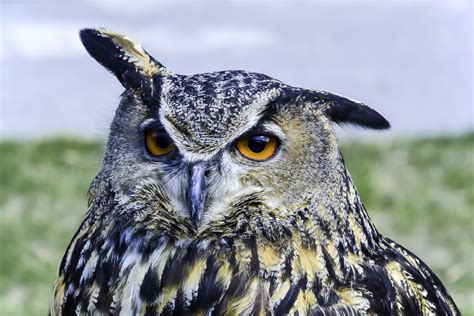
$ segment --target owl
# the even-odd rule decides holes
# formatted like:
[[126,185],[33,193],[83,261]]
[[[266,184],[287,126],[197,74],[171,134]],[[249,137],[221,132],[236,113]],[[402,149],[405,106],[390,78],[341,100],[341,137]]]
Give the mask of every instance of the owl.
[[331,315],[377,314],[382,315],[459,315],[457,307],[441,282],[419,258],[395,242],[378,233],[367,213],[346,167],[336,139],[333,124],[352,124],[366,128],[385,129],[390,125],[379,113],[363,104],[335,94],[316,90],[293,87],[263,74],[244,71],[224,71],[190,75],[176,75],[152,57],[137,43],[125,36],[103,29],[85,29],[80,32],[81,40],[89,54],[119,79],[125,90],[111,125],[102,165],[89,190],[88,209],[84,219],[65,252],[54,288],[51,309],[52,315],[93,314],[146,315]]

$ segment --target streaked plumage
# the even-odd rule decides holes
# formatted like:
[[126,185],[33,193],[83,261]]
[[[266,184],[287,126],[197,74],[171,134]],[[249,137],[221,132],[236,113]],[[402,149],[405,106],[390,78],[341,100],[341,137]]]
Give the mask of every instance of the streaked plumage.
[[[292,87],[265,75],[242,71],[227,71],[186,76],[174,74],[146,53],[138,44],[119,34],[104,30],[83,30],[80,37],[89,53],[118,77],[126,89],[112,125],[102,168],[91,185],[88,211],[85,219],[71,242],[61,263],[51,308],[53,314],[85,314],[98,312],[128,315],[135,314],[215,315],[260,314],[276,315],[437,314],[455,315],[460,314],[441,282],[420,259],[394,242],[380,235],[371,222],[355,188],[339,151],[331,122],[348,123],[379,129],[390,126],[380,114],[360,103],[329,93]],[[259,162],[247,159],[236,151],[235,141],[248,133],[272,134],[280,140],[279,151],[270,159]],[[163,129],[176,147],[174,154],[165,159],[150,157],[144,150],[144,131],[150,128]],[[206,190],[203,200],[188,192],[195,176],[195,165],[204,171],[198,191]]]

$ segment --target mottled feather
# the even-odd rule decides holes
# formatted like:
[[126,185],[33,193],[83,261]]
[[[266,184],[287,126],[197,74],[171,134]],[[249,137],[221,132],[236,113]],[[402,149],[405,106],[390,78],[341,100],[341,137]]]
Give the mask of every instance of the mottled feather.
[[[112,124],[102,167],[90,187],[88,210],[84,220],[67,249],[60,266],[50,314],[199,315],[458,315],[459,311],[441,282],[419,258],[394,242],[378,233],[368,215],[346,168],[331,123],[349,123],[377,129],[387,128],[389,124],[379,113],[363,104],[329,93],[293,87],[265,75],[242,71],[226,71],[186,76],[173,74],[130,39],[106,30],[83,30],[81,37],[89,53],[118,77],[126,89]],[[239,154],[235,144],[236,139],[254,133],[279,137],[279,149],[272,158],[261,162],[252,161]],[[205,165],[205,196],[202,221],[192,221],[188,187],[192,179],[192,165]],[[172,155],[161,158],[153,157],[145,150],[144,133],[151,128],[167,134],[176,147]]]

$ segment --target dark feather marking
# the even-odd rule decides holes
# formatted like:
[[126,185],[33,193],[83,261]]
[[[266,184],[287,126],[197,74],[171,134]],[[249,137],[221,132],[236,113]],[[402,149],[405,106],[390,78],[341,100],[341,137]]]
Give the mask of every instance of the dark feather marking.
[[209,256],[206,260],[206,270],[199,283],[198,292],[196,297],[191,303],[189,307],[189,311],[197,311],[200,309],[206,310],[213,306],[217,301],[222,294],[222,289],[218,285],[216,281],[216,276],[219,269],[216,261],[213,256]]
[[223,299],[216,305],[214,310],[213,315],[221,315],[225,313],[229,299],[239,297],[245,296],[245,290],[250,280],[250,275],[247,273],[238,273],[234,274],[227,290]]
[[[194,245],[190,245],[186,250],[178,249],[174,254],[167,262],[163,271],[160,286],[160,293],[166,286],[177,286],[181,281],[184,274],[185,276],[189,268],[193,266],[196,259],[197,251]],[[184,255],[181,254],[185,251]]]
[[62,307],[62,315],[68,316],[69,315],[75,315],[76,313],[76,307],[79,303],[77,299],[73,297],[73,294],[71,293],[69,294],[67,294],[66,299]]
[[147,304],[145,310],[144,316],[157,316],[159,315],[156,310],[157,308],[158,307],[154,304]]
[[325,306],[330,306],[337,303],[339,301],[339,297],[335,294],[333,290],[328,288],[324,288],[322,281],[318,278],[316,278],[314,283],[313,286],[313,294],[314,292],[318,303],[318,305]]
[[254,271],[257,275],[258,273],[260,264],[259,261],[258,253],[257,248],[257,244],[255,236],[252,236],[252,237],[244,239],[244,242],[247,247],[251,250],[251,256],[250,267],[251,271]]
[[88,218],[85,218],[82,222],[79,228],[74,235],[69,244],[66,250],[65,254],[62,259],[60,264],[59,271],[64,272],[66,267],[65,266],[67,259],[67,255],[72,245],[74,240],[76,240],[77,236],[88,223]]
[[158,296],[160,292],[159,289],[159,279],[157,274],[156,271],[154,271],[151,265],[145,275],[140,287],[140,296],[142,300],[149,303],[154,302]]
[[[121,58],[125,56],[120,45],[113,42],[112,38],[108,35],[104,34],[97,30],[91,29],[84,29],[80,31],[80,38],[88,53],[97,61],[116,76],[125,88],[129,88],[138,90],[142,92],[142,97],[149,103],[153,103],[152,92],[155,88],[155,79],[159,82],[159,77],[155,74],[152,78],[148,78],[141,73],[141,69],[138,69],[136,65],[127,58]],[[157,68],[163,68],[163,66],[152,57],[145,52]],[[155,95],[161,95],[155,92]]]
[[294,302],[295,302],[300,290],[306,287],[306,283],[307,281],[305,277],[299,280],[296,284],[292,284],[286,295],[278,305],[278,307],[274,309],[275,315],[281,315],[288,314],[288,313],[293,306]]
[[354,283],[354,288],[359,289],[364,293],[372,293],[369,301],[370,305],[370,311],[371,311],[377,314],[390,315],[394,315],[390,304],[395,301],[395,297],[396,293],[385,272],[380,266],[376,265],[374,266],[362,265],[363,273],[357,277]]
[[76,287],[79,283],[80,277],[82,275],[82,271],[84,268],[85,262],[80,266],[79,267],[79,262],[81,258],[81,253],[84,247],[88,240],[84,238],[80,238],[82,239],[77,240],[72,253],[69,266],[70,266],[70,269],[67,269],[70,271],[73,266],[72,272],[69,276],[68,280],[72,282]]
[[329,276],[332,280],[338,280],[337,274],[335,273],[334,268],[335,263],[334,262],[332,258],[324,247],[322,247],[322,251],[324,260],[325,260],[326,264],[325,266],[328,272]]
[[337,95],[325,92],[321,92],[323,102],[330,104],[325,111],[325,112],[330,118],[333,121],[339,124],[349,123],[363,127],[375,129],[386,129],[390,127],[390,123],[381,115],[376,111],[365,105]]
[[116,274],[121,270],[117,262],[113,262],[106,260],[108,261],[100,261],[99,264],[99,268],[98,268],[100,272],[96,274],[96,282],[100,287],[99,294],[97,298],[96,307],[98,311],[108,312],[113,301],[113,294],[111,291],[111,286],[117,278]]
[[344,285],[348,285],[353,276],[353,274],[352,269],[349,269],[345,257],[347,255],[348,251],[346,246],[341,243],[343,242],[339,242],[336,246],[336,248],[338,252],[338,257],[339,261],[338,264],[343,274],[343,279],[339,279],[339,284]]
[[187,313],[184,313],[183,296],[183,295],[182,291],[178,290],[176,294],[176,298],[174,302],[169,302],[165,305],[163,309],[159,314],[161,316],[182,315],[187,315]]

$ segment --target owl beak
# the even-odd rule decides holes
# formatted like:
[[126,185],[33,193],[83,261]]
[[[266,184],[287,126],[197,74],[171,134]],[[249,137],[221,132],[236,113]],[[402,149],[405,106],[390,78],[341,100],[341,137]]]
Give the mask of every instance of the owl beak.
[[200,162],[192,165],[189,167],[190,175],[187,194],[188,200],[188,204],[192,221],[196,228],[200,223],[202,216],[206,194],[205,172],[206,166],[204,163]]

